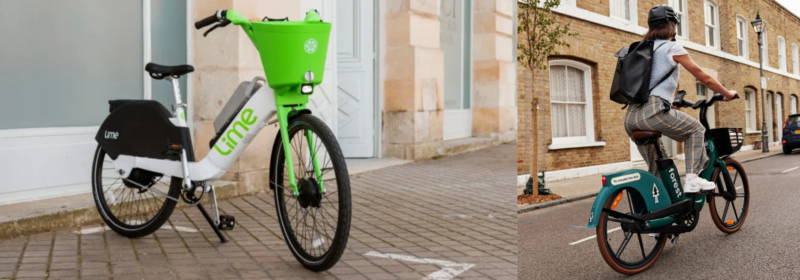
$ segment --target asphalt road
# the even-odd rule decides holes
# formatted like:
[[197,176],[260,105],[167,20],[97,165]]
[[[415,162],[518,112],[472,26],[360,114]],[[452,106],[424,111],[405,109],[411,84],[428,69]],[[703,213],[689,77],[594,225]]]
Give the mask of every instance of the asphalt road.
[[[741,230],[729,235],[723,233],[714,226],[706,204],[701,212],[699,223],[694,231],[682,234],[676,245],[667,244],[661,256],[651,268],[630,278],[635,279],[800,279],[800,176],[800,168],[788,170],[800,166],[800,151],[796,150],[793,155],[781,155],[743,164],[750,183],[750,204],[749,213]],[[590,210],[594,197],[575,202],[525,213],[518,215],[518,229],[519,279],[615,279],[629,277],[612,270],[602,258],[595,238],[573,245],[569,244],[594,235],[595,229],[586,228]]]

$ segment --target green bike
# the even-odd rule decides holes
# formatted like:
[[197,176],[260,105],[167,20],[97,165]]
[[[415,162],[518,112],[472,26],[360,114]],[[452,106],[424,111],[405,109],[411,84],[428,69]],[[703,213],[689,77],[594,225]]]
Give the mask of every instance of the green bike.
[[[225,105],[214,123],[215,136],[211,139],[207,156],[200,161],[196,161],[179,88],[178,78],[195,70],[191,65],[167,66],[148,63],[145,68],[152,78],[172,82],[176,105],[171,112],[158,102],[150,100],[110,100],[111,112],[101,126],[95,138],[98,143],[92,170],[92,181],[95,203],[104,222],[118,234],[131,238],[146,236],[161,228],[171,215],[177,203],[198,207],[221,241],[228,242],[221,230],[233,230],[236,218],[228,215],[219,215],[213,181],[222,178],[264,126],[277,123],[280,131],[272,149],[269,174],[269,188],[274,191],[274,204],[283,237],[295,258],[312,271],[324,271],[335,265],[343,254],[348,240],[351,218],[351,201],[349,177],[344,158],[335,136],[325,123],[311,114],[306,105],[315,87],[322,82],[331,24],[323,22],[315,10],[309,11],[304,21],[249,21],[234,10],[219,10],[213,15],[194,23],[197,29],[214,24],[203,36],[217,28],[233,24],[241,27],[259,51],[266,76],[243,82]],[[207,197],[211,207],[210,216],[201,203]]]
[[[603,185],[592,206],[588,227],[596,228],[598,245],[602,256],[609,266],[620,273],[632,275],[650,268],[661,254],[668,238],[675,245],[680,234],[694,230],[699,220],[699,213],[707,199],[712,220],[719,230],[725,233],[738,232],[746,219],[749,207],[749,184],[744,167],[730,155],[739,150],[743,142],[741,128],[726,128],[710,129],[706,118],[707,108],[724,98],[718,94],[709,99],[694,103],[684,100],[685,91],[679,91],[672,105],[682,108],[700,109],[700,121],[706,129],[705,138],[706,151],[710,160],[699,176],[717,184],[717,189],[707,192],[684,194],[680,177],[672,160],[663,156],[658,146],[661,133],[654,131],[634,131],[633,136],[637,144],[654,144],[658,157],[656,164],[660,179],[646,171],[634,169],[605,175],[601,178]],[[638,245],[628,246],[634,236]]]

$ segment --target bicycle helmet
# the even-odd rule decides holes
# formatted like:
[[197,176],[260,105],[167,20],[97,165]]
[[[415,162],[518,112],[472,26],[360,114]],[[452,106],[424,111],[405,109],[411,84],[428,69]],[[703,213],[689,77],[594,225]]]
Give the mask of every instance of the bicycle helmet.
[[659,27],[663,25],[669,21],[672,21],[679,25],[680,19],[671,6],[664,4],[660,4],[650,9],[648,16],[648,24],[649,28],[655,28]]

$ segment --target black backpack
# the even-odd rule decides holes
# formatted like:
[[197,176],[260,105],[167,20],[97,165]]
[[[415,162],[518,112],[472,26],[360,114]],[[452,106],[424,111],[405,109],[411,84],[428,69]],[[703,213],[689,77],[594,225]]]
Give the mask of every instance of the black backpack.
[[652,65],[652,58],[655,50],[666,44],[666,41],[655,48],[654,41],[647,40],[643,40],[638,42],[635,42],[628,47],[624,47],[614,55],[618,60],[611,88],[610,96],[611,100],[617,103],[626,105],[633,104],[641,104],[646,102],[650,94],[651,90],[663,82],[674,72],[678,65],[674,66],[655,86],[650,86],[650,82]]

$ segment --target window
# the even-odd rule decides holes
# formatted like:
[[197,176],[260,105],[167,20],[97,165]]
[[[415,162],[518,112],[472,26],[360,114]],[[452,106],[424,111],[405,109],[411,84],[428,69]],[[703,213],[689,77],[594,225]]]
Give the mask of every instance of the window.
[[796,114],[797,112],[797,110],[798,100],[796,96],[792,95],[791,97],[790,95],[790,114]]
[[800,75],[800,63],[798,60],[798,47],[797,45],[793,43],[792,46],[792,55],[793,69],[793,73],[796,75]]
[[756,98],[755,91],[749,88],[745,88],[745,103],[746,125],[746,132],[756,132],[756,121],[757,123],[755,109],[756,108],[755,101]]
[[[698,81],[696,82],[697,96],[697,100],[703,100],[703,99],[707,100],[714,96],[714,92],[709,89],[704,85]],[[708,107],[706,117],[707,115],[707,120],[709,124],[710,128],[715,128],[715,106],[710,106],[712,107]]]
[[719,43],[718,20],[718,11],[717,6],[714,2],[706,1],[704,5],[705,9],[705,21],[706,43],[707,46],[715,48],[719,48]]
[[687,0],[670,0],[669,2],[671,7],[675,10],[681,22],[677,27],[677,37],[684,38],[688,38],[688,23],[686,15],[687,15]]
[[556,60],[550,62],[550,88],[551,130],[554,144],[570,144],[595,142],[594,131],[591,80],[591,68],[587,65],[572,60]]
[[777,42],[778,40],[779,69],[782,71],[787,71],[786,58],[786,52],[785,41],[783,37],[779,36],[778,35]]
[[748,58],[748,35],[749,25],[744,17],[740,15],[736,15],[737,33],[737,38],[738,56]]
[[611,16],[622,19],[630,21],[631,17],[630,0],[610,0],[610,12]]

